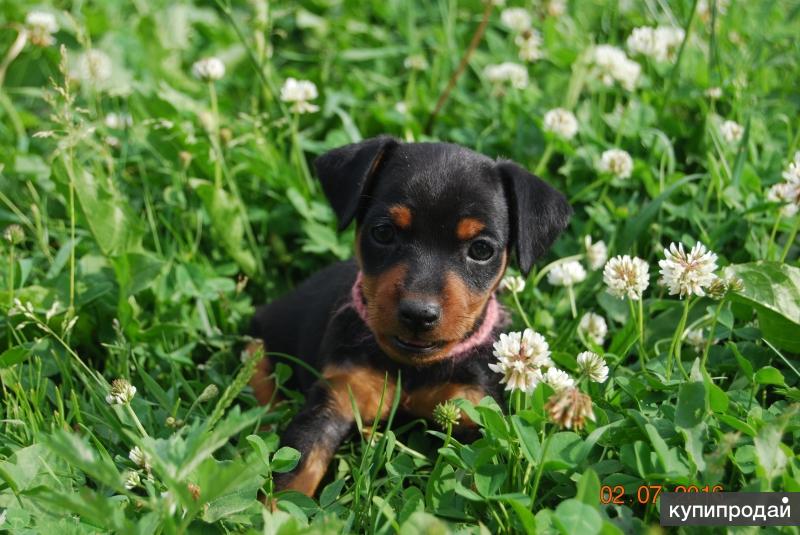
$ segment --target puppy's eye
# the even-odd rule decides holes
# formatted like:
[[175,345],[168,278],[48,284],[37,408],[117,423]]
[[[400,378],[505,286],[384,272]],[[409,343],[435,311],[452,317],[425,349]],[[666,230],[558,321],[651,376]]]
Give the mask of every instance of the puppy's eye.
[[395,230],[393,226],[389,224],[380,224],[371,228],[371,235],[373,239],[377,242],[381,244],[387,244],[391,243],[394,239],[395,235]]
[[478,261],[487,261],[494,255],[494,247],[486,240],[475,240],[469,247],[468,254],[471,259]]

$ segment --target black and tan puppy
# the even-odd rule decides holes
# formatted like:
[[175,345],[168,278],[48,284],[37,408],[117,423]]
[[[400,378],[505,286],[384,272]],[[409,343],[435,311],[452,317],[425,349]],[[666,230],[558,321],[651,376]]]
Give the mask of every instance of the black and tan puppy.
[[[521,271],[525,274],[565,227],[572,211],[560,193],[512,161],[495,161],[457,145],[441,143],[403,143],[391,137],[378,137],[327,152],[316,160],[315,167],[325,193],[338,218],[341,230],[356,220],[355,260],[337,263],[311,277],[290,294],[259,308],[252,322],[252,335],[264,342],[267,351],[295,355],[320,372],[322,379],[303,367],[294,366],[291,386],[306,394],[306,403],[282,436],[282,444],[301,451],[301,462],[293,472],[280,475],[276,482],[277,490],[293,489],[313,495],[335,451],[354,426],[354,405],[365,424],[386,418],[396,391],[398,370],[401,374],[400,412],[429,419],[437,403],[460,397],[476,403],[487,394],[501,401],[502,391],[498,376],[487,368],[492,359],[492,345],[504,315],[493,295],[514,251]],[[259,400],[266,403],[274,394],[266,359],[251,383]],[[463,432],[475,425],[462,419]]]

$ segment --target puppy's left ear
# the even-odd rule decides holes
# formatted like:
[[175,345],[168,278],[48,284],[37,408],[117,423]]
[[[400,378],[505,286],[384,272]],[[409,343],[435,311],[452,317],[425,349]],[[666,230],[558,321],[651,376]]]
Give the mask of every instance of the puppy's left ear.
[[315,159],[314,165],[325,194],[335,213],[339,222],[339,230],[345,229],[357,214],[363,197],[368,194],[373,177],[377,174],[381,165],[392,148],[399,145],[399,141],[391,136],[380,136],[331,150]]
[[559,235],[566,227],[572,214],[572,210],[563,194],[513,161],[499,160],[496,165],[502,178],[509,205],[511,232],[511,244],[515,248],[520,271],[526,276],[534,262],[544,254]]

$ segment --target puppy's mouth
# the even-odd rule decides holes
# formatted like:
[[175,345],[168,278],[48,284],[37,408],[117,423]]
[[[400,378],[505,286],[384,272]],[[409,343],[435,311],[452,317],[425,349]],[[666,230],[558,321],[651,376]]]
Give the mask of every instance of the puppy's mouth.
[[444,346],[447,343],[443,341],[429,341],[412,338],[403,338],[396,336],[392,337],[393,345],[402,352],[417,355],[424,355],[436,352]]

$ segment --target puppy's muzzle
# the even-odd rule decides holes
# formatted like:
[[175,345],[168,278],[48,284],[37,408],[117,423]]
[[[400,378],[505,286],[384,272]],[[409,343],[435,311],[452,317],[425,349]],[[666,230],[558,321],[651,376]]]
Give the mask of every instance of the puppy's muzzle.
[[412,332],[417,333],[428,332],[432,330],[439,324],[442,314],[442,310],[440,305],[434,301],[429,300],[409,299],[403,299],[398,306],[398,317],[401,324]]

